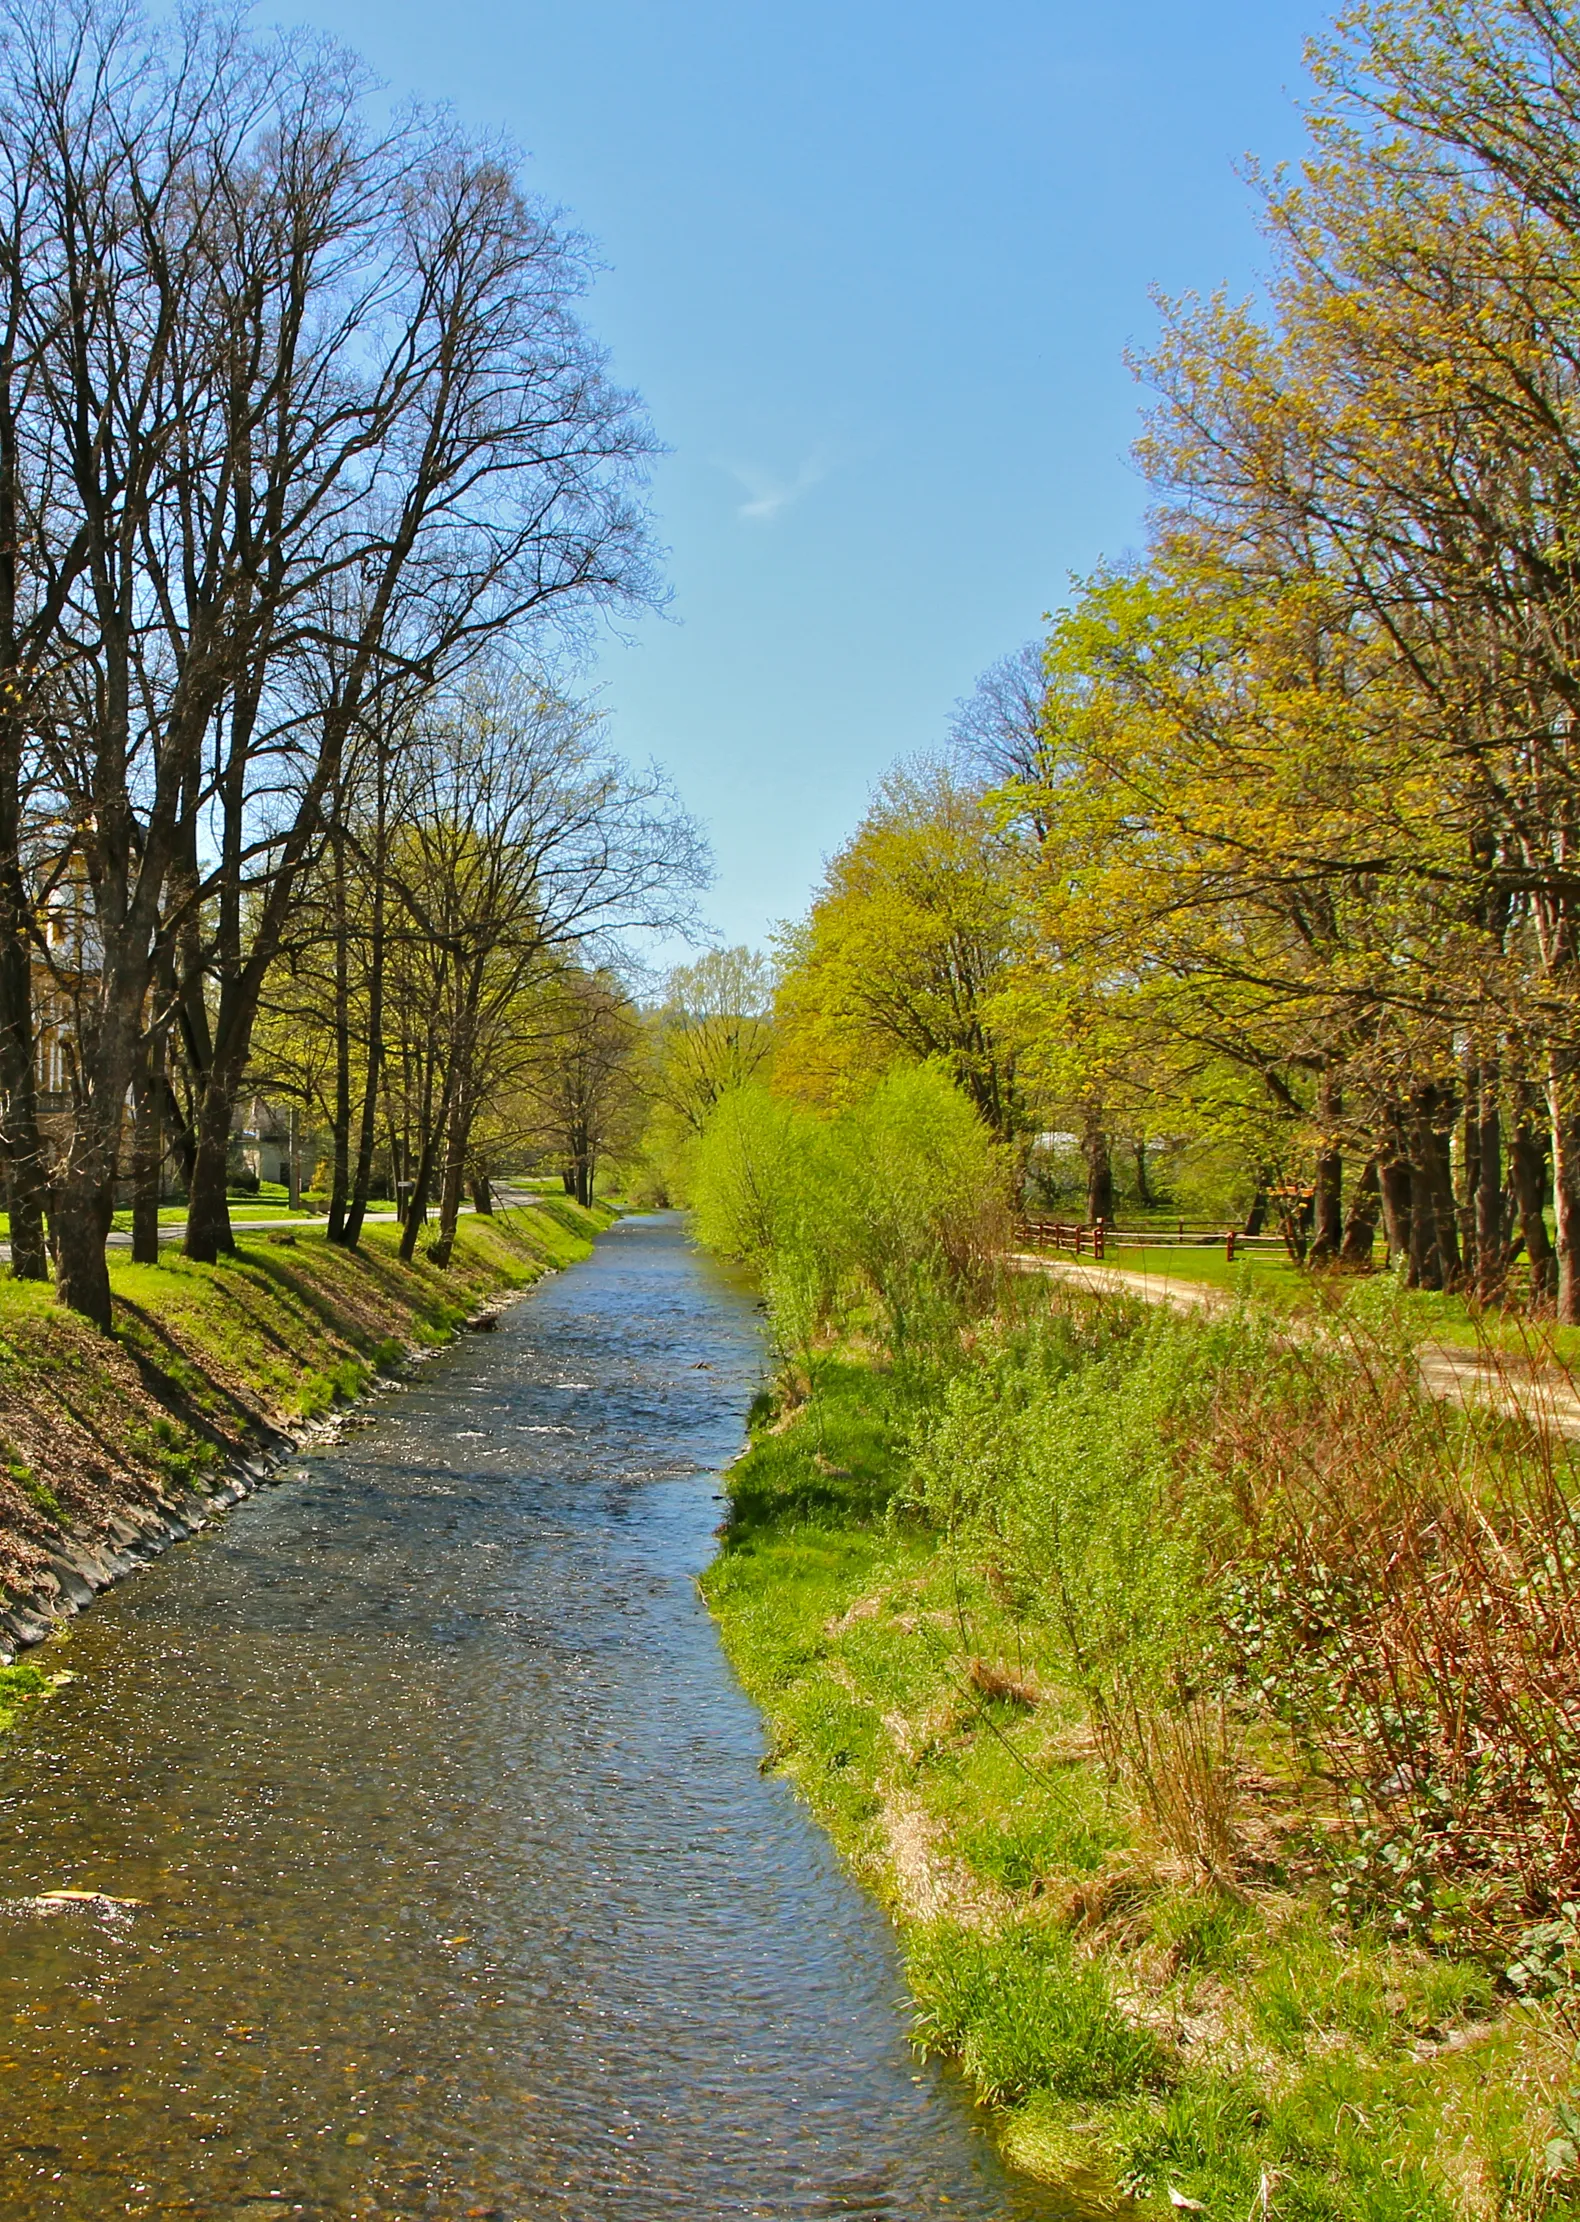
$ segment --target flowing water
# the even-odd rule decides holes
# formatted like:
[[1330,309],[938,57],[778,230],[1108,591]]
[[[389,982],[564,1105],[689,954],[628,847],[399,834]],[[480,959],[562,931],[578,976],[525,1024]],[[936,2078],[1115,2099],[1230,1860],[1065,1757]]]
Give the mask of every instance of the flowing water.
[[[762,1355],[751,1306],[708,1274],[671,1220],[635,1220],[614,1228],[593,1257],[432,1362],[339,1444],[100,1601],[68,1646],[79,1680],[25,1719],[0,1759],[0,2207],[5,2218],[497,2216],[511,2222],[709,2222],[725,2217],[1034,2218],[1064,2209],[1001,2172],[954,2078],[914,2058],[891,1936],[782,1782],[759,1775],[761,1724],[733,1682],[692,1581],[711,1553],[720,1467],[735,1451]],[[144,1902],[38,1916],[17,1902],[62,1887]]]

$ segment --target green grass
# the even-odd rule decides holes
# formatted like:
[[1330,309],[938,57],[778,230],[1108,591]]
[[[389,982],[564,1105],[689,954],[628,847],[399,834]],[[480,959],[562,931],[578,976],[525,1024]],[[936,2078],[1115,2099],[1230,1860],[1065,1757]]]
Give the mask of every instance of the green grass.
[[1151,1281],[1203,1284],[1230,1291],[1249,1286],[1262,1295],[1301,1303],[1310,1299],[1313,1278],[1280,1250],[1240,1252],[1232,1263],[1228,1259],[1221,1241],[1211,1248],[1191,1245],[1163,1245],[1140,1247],[1109,1245],[1103,1263],[1118,1270],[1143,1274]]
[[[308,1221],[323,1215],[305,1204],[292,1211],[282,1191],[279,1202],[260,1200],[250,1195],[244,1198],[233,1196],[227,1199],[228,1214],[233,1226],[264,1220],[301,1218]],[[188,1217],[188,1207],[184,1202],[160,1205],[158,1216],[160,1227],[184,1227]],[[130,1209],[121,1209],[112,1218],[112,1232],[130,1233],[134,1216]]]
[[1209,1248],[1192,1245],[1110,1246],[1103,1262],[1107,1268],[1143,1276],[1152,1287],[1205,1286],[1230,1294],[1245,1292],[1291,1309],[1314,1308],[1320,1303],[1347,1302],[1366,1290],[1385,1289],[1422,1337],[1469,1350],[1489,1348],[1513,1358],[1580,1369],[1580,1330],[1526,1315],[1516,1299],[1507,1310],[1481,1307],[1458,1293],[1405,1290],[1383,1274],[1358,1275],[1304,1269],[1280,1251],[1241,1252],[1231,1264],[1221,1243]]
[[732,1471],[722,1549],[701,1585],[737,1673],[765,1716],[769,1763],[793,1780],[855,1873],[881,1897],[901,1933],[921,2044],[957,2059],[993,2118],[1008,2157],[1096,2211],[1162,2218],[1194,2200],[1208,2216],[1310,2222],[1518,2222],[1580,2213],[1573,2175],[1553,2174],[1546,2154],[1577,2076],[1572,2043],[1549,2010],[1512,2003],[1482,1964],[1334,1923],[1325,1896],[1269,1860],[1254,1887],[1236,1895],[1182,1879],[1099,1768],[1084,1720],[1029,1626],[1008,1614],[990,1569],[966,1570],[910,1506],[907,1410],[889,1379],[860,1363],[829,1359],[813,1402],[786,1414],[760,1399],[749,1450]]
[[446,1339],[488,1293],[531,1284],[544,1270],[582,1255],[598,1222],[571,1206],[464,1219],[448,1266],[434,1266],[422,1243],[409,1266],[398,1259],[400,1229],[392,1223],[371,1224],[356,1255],[330,1245],[320,1227],[240,1238],[235,1254],[206,1267],[171,1251],[143,1267],[112,1255],[111,1276],[119,1340],[217,1423],[239,1398],[277,1417],[313,1417],[361,1393],[391,1341],[433,1344]]
[[53,1677],[45,1672],[34,1660],[23,1660],[9,1666],[0,1666],[0,1733],[14,1726],[18,1711],[28,1700],[47,1695],[55,1685]]

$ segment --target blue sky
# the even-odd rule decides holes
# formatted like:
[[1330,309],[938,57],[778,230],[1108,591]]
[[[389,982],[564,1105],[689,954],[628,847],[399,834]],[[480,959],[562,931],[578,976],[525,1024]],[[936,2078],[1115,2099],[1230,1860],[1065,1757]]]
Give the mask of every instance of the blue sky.
[[529,181],[595,238],[606,265],[587,312],[621,379],[640,389],[668,449],[652,488],[674,601],[669,621],[644,621],[630,646],[610,642],[595,671],[626,754],[661,759],[710,833],[719,869],[707,912],[724,939],[760,942],[772,921],[797,914],[890,762],[943,741],[953,704],[984,666],[1032,635],[1078,573],[1135,542],[1145,497],[1127,457],[1140,398],[1122,357],[1154,328],[1148,290],[1248,290],[1261,262],[1254,207],[1235,164],[1296,156],[1302,41],[1323,15],[1289,0],[1132,0],[1101,10],[1048,0],[797,0],[775,6],[740,0],[287,0],[280,19],[318,24],[358,48],[392,88],[450,102],[470,124],[507,131],[529,155]]

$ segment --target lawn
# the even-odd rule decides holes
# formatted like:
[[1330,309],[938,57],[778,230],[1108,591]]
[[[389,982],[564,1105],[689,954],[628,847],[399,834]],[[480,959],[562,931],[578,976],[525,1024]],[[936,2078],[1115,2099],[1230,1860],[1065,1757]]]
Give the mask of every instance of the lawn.
[[486,1300],[583,1255],[610,1216],[547,1197],[530,1208],[463,1220],[448,1265],[435,1264],[424,1245],[408,1264],[398,1257],[399,1230],[391,1221],[372,1225],[356,1254],[329,1245],[321,1226],[242,1233],[235,1252],[211,1266],[191,1262],[172,1244],[153,1265],[135,1265],[123,1249],[109,1253],[115,1333],[107,1338],[55,1302],[49,1286],[0,1278],[0,1585],[23,1595],[62,1528],[94,1533],[122,1506],[175,1488],[198,1488],[233,1456],[359,1392],[410,1348],[440,1343]]
[[1231,1264],[1220,1242],[1212,1247],[1183,1245],[1109,1246],[1103,1266],[1144,1277],[1150,1286],[1208,1286],[1230,1295],[1244,1290],[1293,1310],[1356,1299],[1370,1303],[1389,1297],[1424,1338],[1470,1350],[1488,1349],[1535,1364],[1580,1369],[1580,1328],[1559,1326],[1549,1319],[1534,1318],[1521,1309],[1518,1290],[1507,1309],[1485,1308],[1457,1293],[1405,1290],[1382,1271],[1359,1275],[1312,1270],[1297,1265],[1281,1250],[1241,1252]]

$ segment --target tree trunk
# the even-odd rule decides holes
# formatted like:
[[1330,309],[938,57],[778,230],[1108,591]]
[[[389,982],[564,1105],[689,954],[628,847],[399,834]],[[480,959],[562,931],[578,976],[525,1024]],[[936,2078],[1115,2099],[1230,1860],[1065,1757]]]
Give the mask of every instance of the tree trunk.
[[1145,1208],[1150,1208],[1155,1203],[1155,1197],[1150,1187],[1147,1159],[1147,1143],[1143,1140],[1135,1140],[1132,1145],[1136,1174],[1138,1203]]
[[1435,1083],[1426,1083],[1413,1092],[1410,1120],[1412,1206],[1408,1286],[1437,1290],[1455,1285],[1461,1273],[1447,1128],[1453,1108],[1444,1090]]
[[1463,1107],[1460,1124],[1461,1194],[1456,1197],[1456,1221],[1465,1276],[1474,1284],[1478,1282],[1477,1213],[1476,1206],[1480,1175],[1480,1128],[1479,1109],[1481,1080],[1479,1063],[1467,1056],[1463,1066]]
[[227,1205],[230,1121],[228,1104],[215,1106],[226,1113],[222,1123],[209,1117],[210,1103],[206,1097],[198,1133],[190,1185],[184,1255],[198,1262],[213,1264],[221,1253],[234,1252],[235,1242]]
[[155,1061],[163,1053],[145,1044],[138,1062],[133,1088],[134,1116],[132,1232],[132,1256],[135,1263],[149,1265],[158,1263],[160,1190],[163,1149],[161,1076],[155,1072]]
[[595,1156],[591,1133],[579,1117],[572,1125],[570,1135],[573,1146],[572,1175],[571,1191],[578,1204],[588,1208],[592,1201],[595,1171]]
[[163,1131],[173,1142],[181,1161],[183,1177],[189,1198],[196,1159],[196,1141],[182,1105],[167,1070],[156,1074],[156,1085],[160,1091]]
[[432,1251],[435,1262],[442,1266],[448,1265],[458,1224],[460,1209],[465,1190],[465,1160],[471,1124],[471,1109],[467,1093],[458,1089],[451,1117],[441,1191],[438,1235]]
[[1316,1158],[1313,1203],[1313,1233],[1309,1259],[1314,1263],[1330,1261],[1339,1255],[1343,1244],[1345,1227],[1342,1203],[1343,1159],[1337,1150],[1325,1149]]
[[1294,1263],[1304,1264],[1309,1246],[1311,1223],[1311,1200],[1308,1196],[1298,1202],[1286,1193],[1280,1205],[1280,1229],[1288,1254]]
[[30,644],[20,623],[19,586],[23,568],[31,565],[23,521],[29,498],[25,494],[19,428],[31,375],[19,363],[14,340],[24,287],[25,258],[19,256],[7,266],[3,373],[0,379],[0,647],[5,662],[0,677],[0,1148],[5,1160],[10,1221],[10,1273],[20,1280],[45,1280],[48,1270],[44,1218],[48,1189],[47,1162],[37,1119],[35,1018],[33,992],[33,906],[21,859],[23,765],[30,719],[26,673],[41,663],[37,635]]
[[288,1207],[293,1212],[299,1210],[301,1202],[299,1116],[296,1105],[293,1101],[288,1109],[287,1160],[286,1158]]
[[1510,1181],[1520,1226],[1520,1234],[1529,1264],[1531,1301],[1542,1308],[1553,1299],[1556,1289],[1556,1261],[1546,1222],[1549,1187],[1546,1152],[1535,1126],[1536,1108],[1532,1091],[1523,1084],[1516,1095],[1516,1127],[1510,1142],[1509,1159]]
[[144,894],[151,909],[154,880],[149,874],[154,843],[146,842],[141,857],[138,901],[113,934],[105,931],[106,952],[98,984],[93,1022],[79,1033],[78,1093],[64,1165],[51,1190],[51,1230],[55,1240],[57,1300],[110,1331],[110,1291],[104,1247],[112,1218],[126,1107],[132,1090],[142,1042],[142,1018],[152,971],[152,918],[144,931]]
[[[1100,1114],[1094,1109],[1089,1109],[1082,1139],[1082,1148],[1087,1170],[1087,1221],[1111,1223],[1114,1217],[1114,1186],[1108,1137],[1100,1122]],[[583,1201],[578,1183],[578,1200]]]
[[1318,1146],[1314,1170],[1313,1225],[1309,1256],[1312,1263],[1328,1262],[1339,1256],[1345,1235],[1342,1201],[1343,1163],[1336,1132],[1342,1102],[1330,1065],[1324,1063],[1319,1082],[1317,1110]]
[[233,1251],[234,1241],[226,1198],[231,1133],[235,1109],[247,1063],[262,977],[261,969],[251,959],[242,973],[222,986],[214,1050],[207,1074],[202,1076],[184,1253],[197,1262],[213,1263],[221,1251]]
[[417,1239],[426,1223],[427,1209],[440,1152],[448,1136],[452,1098],[458,1076],[454,1058],[446,1074],[437,1115],[432,1114],[432,1088],[433,1060],[430,1056],[425,1074],[422,1141],[413,1190],[403,1229],[399,1255],[408,1264],[414,1255]]
[[1580,1067],[1573,1052],[1555,1047],[1549,1057],[1549,1113],[1551,1125],[1552,1181],[1556,1231],[1557,1276],[1556,1317],[1562,1324],[1580,1324]]
[[350,990],[349,976],[350,960],[346,898],[344,825],[337,821],[330,838],[335,930],[334,992],[335,1086],[331,1120],[332,1174],[327,1227],[327,1240],[338,1245],[344,1243],[351,1178],[350,1157],[351,1095]]
[[1338,1254],[1344,1266],[1358,1269],[1370,1267],[1377,1222],[1382,1203],[1379,1158],[1375,1153],[1367,1162],[1354,1188]]
[[1482,1061],[1478,1077],[1477,1128],[1477,1177],[1475,1191],[1475,1269],[1477,1294],[1483,1301],[1491,1299],[1504,1284],[1508,1266],[1502,1157],[1500,1074],[1496,1062]]
[[114,1211],[114,1163],[106,1173],[100,1165],[68,1165],[56,1183],[52,1194],[51,1231],[54,1241],[59,1301],[89,1319],[106,1335],[111,1331],[111,1297],[105,1246]]
[[233,1252],[235,1247],[227,1200],[229,1154],[235,1101],[241,1073],[228,1070],[229,1059],[216,1058],[207,1078],[200,1103],[183,1254],[198,1262],[213,1264],[222,1252]]
[[471,1183],[471,1192],[476,1212],[481,1215],[492,1215],[494,1210],[493,1192],[489,1178],[485,1172],[480,1171],[474,1174]]
[[1413,1213],[1412,1177],[1408,1159],[1395,1143],[1382,1157],[1378,1169],[1387,1263],[1391,1266],[1410,1257]]
[[414,1255],[418,1236],[426,1224],[428,1202],[438,1148],[438,1137],[429,1134],[424,1140],[419,1157],[411,1195],[408,1201],[404,1218],[399,1254],[403,1262],[410,1263]]
[[26,932],[26,892],[15,853],[0,856],[0,1100],[4,1107],[0,1135],[6,1165],[10,1221],[11,1275],[24,1280],[46,1280],[48,1267],[44,1230],[44,1211],[47,1186],[44,1149],[37,1118],[31,954]]
[[[384,997],[384,893],[381,875],[375,880],[369,956],[366,1062],[353,1186],[342,1236],[343,1245],[354,1250],[360,1241],[370,1195],[378,1109],[384,1069],[383,1015]],[[392,1158],[392,1181],[397,1172]]]

